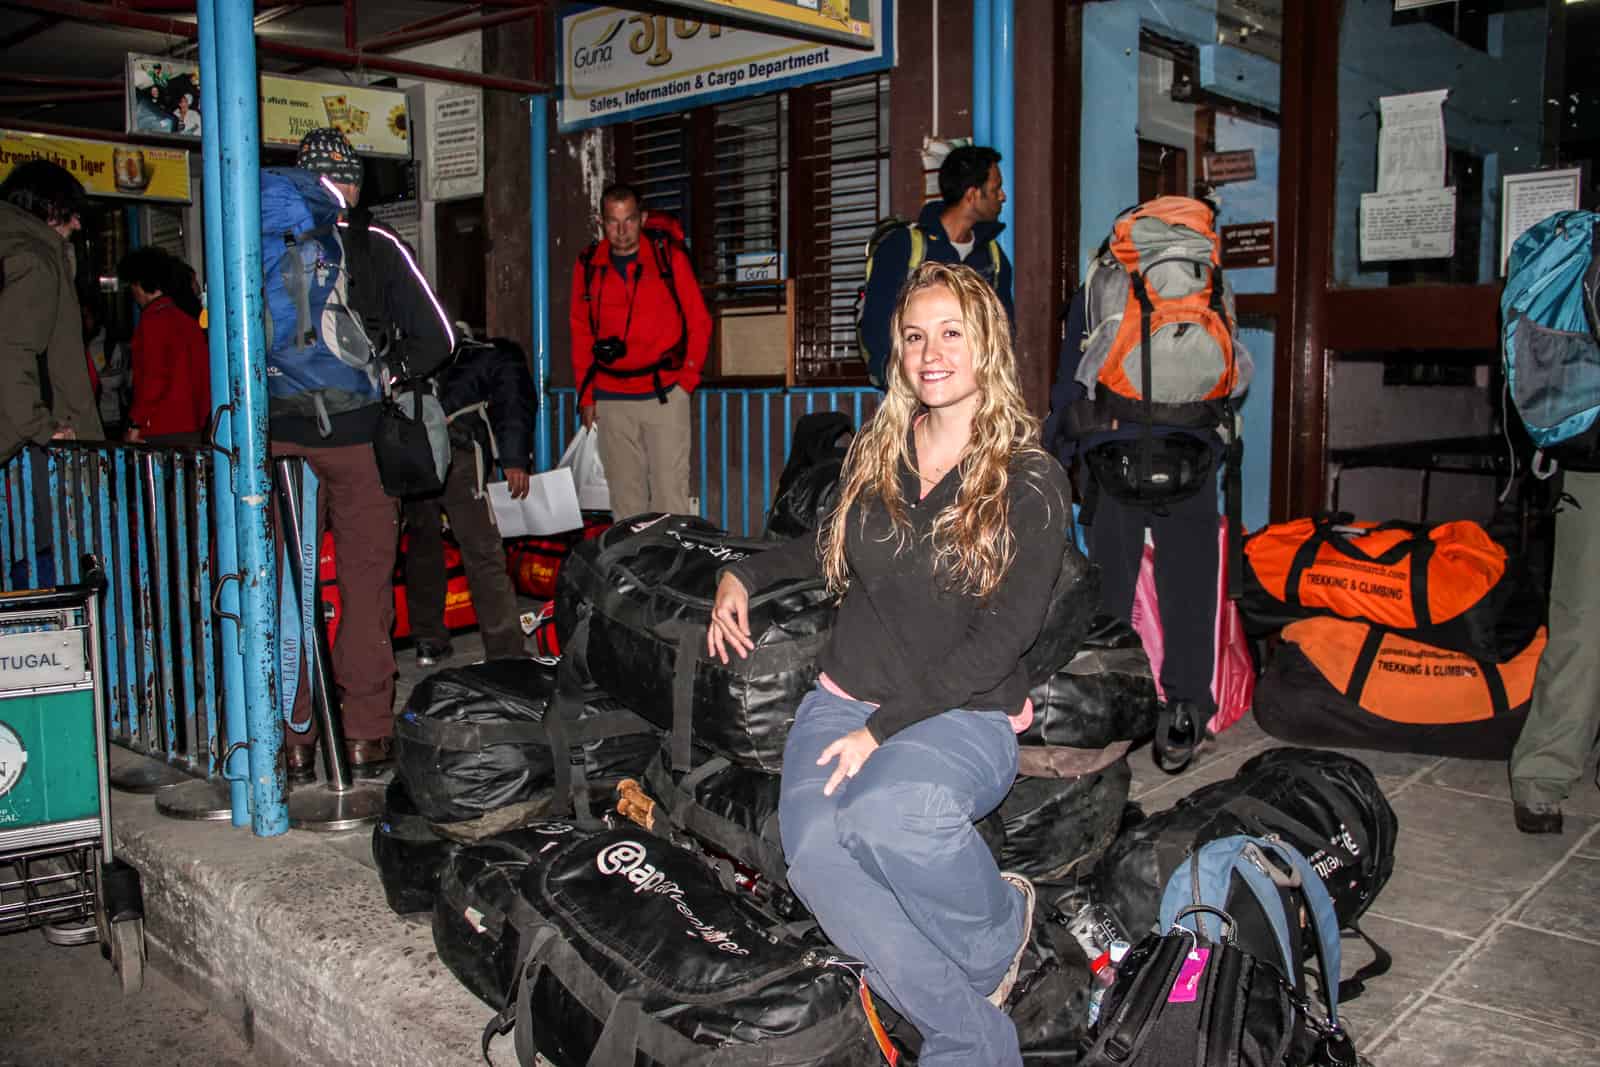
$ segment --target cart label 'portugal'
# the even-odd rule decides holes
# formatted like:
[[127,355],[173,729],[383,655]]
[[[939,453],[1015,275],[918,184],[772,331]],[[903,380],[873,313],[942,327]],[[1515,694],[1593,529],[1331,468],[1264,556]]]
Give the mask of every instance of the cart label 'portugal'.
[[8,794],[20,779],[27,761],[27,752],[19,735],[4,722],[0,722],[0,796]]
[[0,692],[55,686],[70,686],[84,683],[89,678],[83,638],[78,630],[64,630],[0,635]]

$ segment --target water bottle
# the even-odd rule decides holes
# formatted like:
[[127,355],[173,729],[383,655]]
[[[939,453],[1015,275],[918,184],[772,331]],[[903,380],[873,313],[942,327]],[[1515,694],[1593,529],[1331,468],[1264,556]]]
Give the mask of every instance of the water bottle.
[[1112,941],[1110,948],[1091,963],[1092,980],[1088,1003],[1087,1021],[1090,1027],[1094,1026],[1098,1020],[1105,995],[1115,983],[1118,967],[1130,949],[1129,943],[1122,940]]

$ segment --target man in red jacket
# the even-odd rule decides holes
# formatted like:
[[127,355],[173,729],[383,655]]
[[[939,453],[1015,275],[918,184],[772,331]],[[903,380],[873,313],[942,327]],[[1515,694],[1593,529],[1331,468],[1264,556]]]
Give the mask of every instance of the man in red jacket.
[[118,265],[118,277],[128,286],[141,313],[131,341],[132,400],[125,440],[162,445],[201,445],[211,412],[208,345],[205,335],[194,318],[184,312],[168,294],[182,264],[160,248],[146,247],[128,254]]
[[609,487],[612,513],[619,518],[650,511],[685,513],[689,511],[690,393],[698,386],[710,339],[711,322],[689,259],[680,241],[658,230],[656,218],[647,229],[640,195],[630,186],[618,183],[603,191],[601,222],[605,239],[585,250],[574,267],[570,320],[573,343],[572,359],[582,424],[598,427],[600,454]]

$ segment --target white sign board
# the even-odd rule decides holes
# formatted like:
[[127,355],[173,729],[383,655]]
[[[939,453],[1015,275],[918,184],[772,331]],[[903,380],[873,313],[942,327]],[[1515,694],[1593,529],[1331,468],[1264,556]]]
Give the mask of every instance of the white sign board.
[[1456,204],[1455,189],[1450,187],[1416,192],[1362,194],[1361,202],[1360,257],[1363,262],[1448,258],[1454,256]]
[[483,157],[481,90],[470,89],[433,97],[427,126],[430,199],[441,199],[454,183],[468,182],[481,192]]
[[88,678],[83,633],[78,629],[0,635],[0,692],[35,688],[83,684]]
[[638,13],[608,6],[588,6],[564,15],[560,22],[561,93],[558,109],[559,128],[564,132],[662,113],[681,111],[719,101],[770,92],[800,84],[834,80],[893,67],[893,0],[871,0],[870,21],[876,42],[870,51],[794,39],[745,29],[722,26],[702,19]]
[[1378,144],[1378,193],[1394,193],[1443,188],[1446,177],[1446,144],[1442,109],[1448,90],[1435,90],[1380,98],[1381,126]]
[[1502,184],[1501,241],[1501,275],[1506,273],[1510,251],[1517,238],[1529,228],[1556,212],[1579,209],[1582,174],[1581,167],[1562,170],[1542,171],[1503,176]]

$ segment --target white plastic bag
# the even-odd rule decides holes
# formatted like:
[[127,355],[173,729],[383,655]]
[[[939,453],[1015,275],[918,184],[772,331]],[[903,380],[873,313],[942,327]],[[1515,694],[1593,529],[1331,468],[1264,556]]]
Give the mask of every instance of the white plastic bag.
[[588,427],[579,427],[557,466],[571,469],[577,490],[579,506],[584,510],[610,511],[609,489],[599,450],[597,425]]

